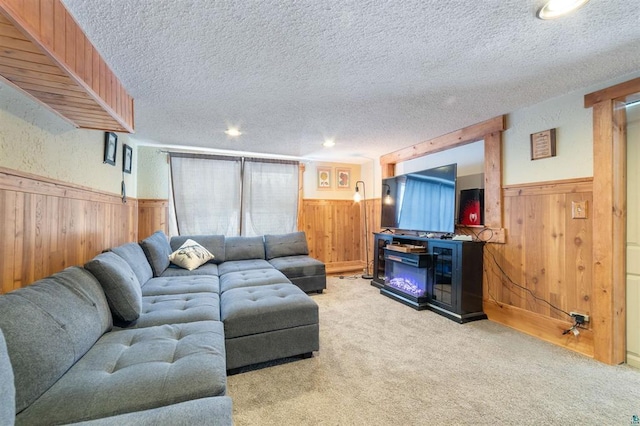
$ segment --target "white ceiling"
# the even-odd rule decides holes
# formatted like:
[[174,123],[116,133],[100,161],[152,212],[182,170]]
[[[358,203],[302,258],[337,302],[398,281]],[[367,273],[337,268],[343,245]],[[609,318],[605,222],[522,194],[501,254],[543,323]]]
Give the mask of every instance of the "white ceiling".
[[[303,0],[299,1],[269,0],[222,1],[200,0],[62,0],[135,100],[136,141],[277,154],[327,161],[360,162],[559,95],[640,70],[640,0],[592,0],[572,16],[545,22],[534,17],[543,0],[395,0]],[[236,139],[223,134],[228,125],[238,125],[244,134]],[[329,149],[320,146],[325,138],[335,138],[336,147]]]

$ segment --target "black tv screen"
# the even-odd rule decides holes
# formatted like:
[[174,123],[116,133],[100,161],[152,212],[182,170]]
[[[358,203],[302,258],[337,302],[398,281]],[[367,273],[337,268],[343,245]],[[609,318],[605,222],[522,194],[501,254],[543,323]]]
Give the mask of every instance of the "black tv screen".
[[382,204],[381,227],[385,228],[423,232],[446,233],[453,233],[455,229],[456,183],[457,163],[444,166],[405,174],[383,179],[382,184]]

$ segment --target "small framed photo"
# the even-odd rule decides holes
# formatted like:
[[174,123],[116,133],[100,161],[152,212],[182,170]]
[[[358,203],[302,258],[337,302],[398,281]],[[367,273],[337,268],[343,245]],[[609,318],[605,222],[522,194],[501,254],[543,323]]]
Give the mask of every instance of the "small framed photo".
[[132,147],[124,143],[123,148],[123,172],[126,173],[131,174],[132,170]]
[[539,159],[548,158],[556,156],[556,130],[555,128],[536,133],[530,135],[531,151],[531,160],[535,160]]
[[351,181],[350,177],[351,173],[351,169],[345,168],[336,168],[336,187],[339,189],[351,189]]
[[317,167],[317,189],[331,189],[331,179],[332,169],[329,167]]
[[104,154],[104,158],[103,163],[113,165],[115,166],[116,162],[117,142],[117,135],[112,132],[105,132]]

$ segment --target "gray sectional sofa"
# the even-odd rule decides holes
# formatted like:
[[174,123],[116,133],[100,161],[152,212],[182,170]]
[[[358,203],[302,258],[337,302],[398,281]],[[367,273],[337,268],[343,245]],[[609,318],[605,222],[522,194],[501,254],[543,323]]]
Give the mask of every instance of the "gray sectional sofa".
[[[128,243],[98,255],[82,267],[71,267],[19,290],[0,296],[0,424],[213,424],[232,425],[232,401],[226,394],[226,373],[244,366],[291,356],[307,357],[319,349],[318,306],[303,290],[321,292],[325,287],[324,265],[308,256],[304,233],[259,237],[189,236],[173,237],[170,242],[161,231],[139,243]],[[192,271],[170,265],[168,256],[190,238],[207,248],[215,257]]]

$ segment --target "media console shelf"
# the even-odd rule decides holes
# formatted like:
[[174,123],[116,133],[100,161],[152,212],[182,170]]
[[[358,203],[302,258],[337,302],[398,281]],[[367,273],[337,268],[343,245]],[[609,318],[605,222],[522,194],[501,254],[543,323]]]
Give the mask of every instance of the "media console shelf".
[[[483,255],[483,242],[455,241],[405,235],[375,233],[374,271],[372,285],[380,289],[381,294],[417,309],[429,309],[460,323],[487,318],[482,309]],[[424,247],[424,252],[403,252],[387,249],[387,246],[398,244],[411,247],[420,246]]]

